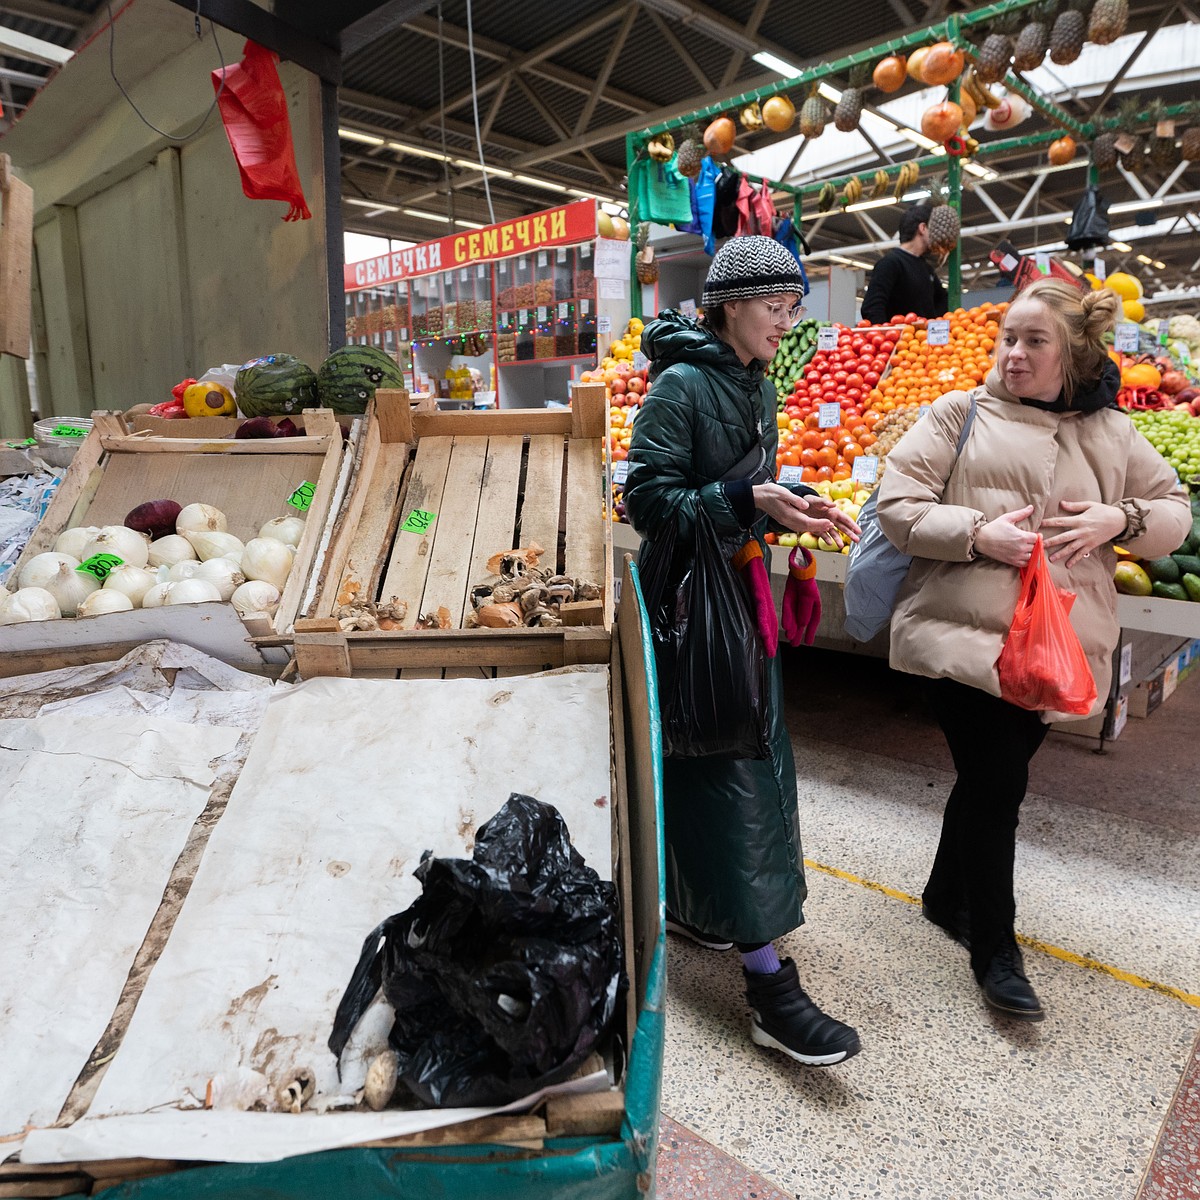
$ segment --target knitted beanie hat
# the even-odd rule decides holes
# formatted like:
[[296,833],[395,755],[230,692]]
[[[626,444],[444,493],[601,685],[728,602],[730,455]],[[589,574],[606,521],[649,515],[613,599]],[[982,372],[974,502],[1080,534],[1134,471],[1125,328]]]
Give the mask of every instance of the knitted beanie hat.
[[803,296],[805,289],[799,266],[793,255],[778,242],[766,236],[756,235],[728,239],[716,253],[707,275],[701,300],[704,307],[747,298],[788,292]]

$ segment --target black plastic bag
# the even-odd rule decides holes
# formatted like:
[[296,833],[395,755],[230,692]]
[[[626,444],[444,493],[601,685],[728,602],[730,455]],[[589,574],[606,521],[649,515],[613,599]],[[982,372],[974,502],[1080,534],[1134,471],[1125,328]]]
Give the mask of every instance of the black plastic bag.
[[693,545],[687,546],[674,534],[645,544],[638,560],[649,615],[657,670],[664,756],[678,758],[712,757],[764,760],[769,753],[767,668],[764,652],[744,586],[733,570],[728,547],[721,544],[703,506],[696,509]]
[[1107,245],[1110,235],[1110,228],[1107,214],[1109,203],[1100,193],[1097,187],[1090,186],[1084,192],[1074,211],[1065,243],[1070,250],[1080,250]]
[[388,1041],[400,1058],[400,1080],[426,1105],[441,1107],[502,1105],[570,1076],[598,1045],[612,1018],[624,986],[616,887],[600,878],[572,846],[565,822],[553,806],[514,792],[499,812],[478,830],[472,860],[435,858],[427,850],[415,874],[424,887],[421,896],[405,911],[387,918],[366,938],[358,964],[339,1005],[328,1046],[339,1059],[353,1031],[381,987],[396,1016]]
[[736,235],[740,217],[737,203],[742,177],[740,172],[726,164],[721,169],[714,186],[713,234],[715,238],[731,237]]

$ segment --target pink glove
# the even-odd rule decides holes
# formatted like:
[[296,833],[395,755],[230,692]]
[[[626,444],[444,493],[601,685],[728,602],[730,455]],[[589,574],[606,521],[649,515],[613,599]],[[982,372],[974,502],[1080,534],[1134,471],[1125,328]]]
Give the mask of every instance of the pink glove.
[[752,538],[732,560],[746,587],[766,657],[773,658],[777,653],[779,625],[762,551],[757,541]]
[[[791,646],[813,645],[820,620],[822,608],[818,586],[815,578],[816,562],[811,552],[797,545],[789,557],[789,573],[784,592],[782,611],[782,624],[785,637]],[[798,554],[803,556],[803,565],[798,565],[796,559]]]

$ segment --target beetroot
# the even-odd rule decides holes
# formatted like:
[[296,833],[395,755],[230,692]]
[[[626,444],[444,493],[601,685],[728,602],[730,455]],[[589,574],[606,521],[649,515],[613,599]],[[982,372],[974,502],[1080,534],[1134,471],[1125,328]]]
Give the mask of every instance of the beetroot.
[[252,439],[271,438],[279,436],[274,422],[270,417],[262,416],[245,420],[238,427],[235,433],[235,439]]
[[177,502],[167,499],[161,499],[143,503],[129,512],[124,519],[123,523],[126,527],[147,535],[153,540],[174,533],[176,520],[182,508]]

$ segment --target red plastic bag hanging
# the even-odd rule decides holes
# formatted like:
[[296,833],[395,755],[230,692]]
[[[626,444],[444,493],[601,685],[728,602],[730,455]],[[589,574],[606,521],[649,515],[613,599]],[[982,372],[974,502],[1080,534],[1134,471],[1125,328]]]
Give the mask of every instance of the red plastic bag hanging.
[[1097,697],[1097,689],[1087,658],[1068,616],[1076,595],[1055,585],[1040,535],[1031,558],[1021,573],[1022,586],[1007,639],[997,661],[1002,699],[1025,709],[1088,715]]
[[244,194],[249,198],[286,201],[291,205],[283,220],[309,219],[311,214],[306,204],[296,165],[286,97],[276,67],[277,55],[248,39],[245,43],[242,62],[211,72],[223,123],[240,172]]

